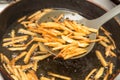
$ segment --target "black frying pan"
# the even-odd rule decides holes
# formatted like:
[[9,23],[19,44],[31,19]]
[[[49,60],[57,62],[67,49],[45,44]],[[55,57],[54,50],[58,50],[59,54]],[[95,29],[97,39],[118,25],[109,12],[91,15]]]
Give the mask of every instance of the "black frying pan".
[[[77,11],[81,15],[89,19],[93,19],[98,17],[105,13],[106,12],[102,9],[93,4],[88,2],[84,0],[23,0],[15,4],[11,5],[4,10],[0,15],[0,41],[3,38],[5,33],[10,30],[12,25],[13,27],[13,25],[17,27],[16,25],[16,21],[20,18],[25,15],[31,14],[39,10],[46,8],[64,8]],[[40,66],[39,65],[39,70],[37,71],[37,75],[40,76],[41,74],[46,75],[46,72],[49,71],[60,74],[72,77],[72,80],[84,80],[85,76],[94,68],[99,68],[101,65],[99,61],[95,55],[94,52],[95,49],[100,49],[101,51],[103,50],[99,45],[95,45],[94,49],[86,56],[82,58],[73,60],[66,60],[66,61],[59,59],[53,60],[52,57],[41,62],[39,62]],[[114,72],[113,73],[115,74],[108,78],[112,80],[113,80],[115,76],[117,74],[120,68],[120,64],[119,66],[120,60],[120,51],[119,53],[120,45],[120,41],[119,43],[120,37],[119,38],[120,31],[120,27],[114,19],[111,20],[105,24],[104,25],[105,29],[109,31],[109,32],[113,34],[111,35],[115,42],[117,47],[116,51],[118,58],[116,59],[110,59],[114,62],[115,66]],[[12,58],[11,57],[10,53],[14,53],[13,52],[9,52],[4,48],[1,47],[0,50],[0,52],[6,53],[8,54],[3,54],[10,58]],[[1,68],[0,71],[1,71],[7,75],[7,76],[4,75],[5,78],[7,78],[8,75],[3,71],[3,68]],[[10,77],[8,77],[9,78],[4,80],[10,80]],[[100,34],[102,34],[101,32]]]

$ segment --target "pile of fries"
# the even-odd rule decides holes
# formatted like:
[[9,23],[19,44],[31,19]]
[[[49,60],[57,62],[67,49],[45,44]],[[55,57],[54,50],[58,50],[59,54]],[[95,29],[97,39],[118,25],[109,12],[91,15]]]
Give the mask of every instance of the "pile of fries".
[[[106,57],[117,57],[117,56],[114,52],[114,51],[116,48],[115,44],[110,35],[110,33],[103,28],[100,29],[104,32],[105,36],[98,35],[97,39],[93,40],[90,40],[88,36],[92,33],[96,33],[99,32],[95,29],[91,28],[89,28],[81,24],[76,23],[76,22],[71,20],[65,19],[61,21],[61,20],[64,15],[62,14],[57,18],[52,18],[51,17],[52,21],[39,23],[39,19],[47,13],[53,10],[51,9],[44,9],[43,11],[39,11],[35,13],[30,16],[25,16],[17,21],[25,27],[18,28],[18,32],[15,32],[15,30],[12,30],[8,39],[8,37],[3,39],[3,47],[6,47],[7,45],[7,49],[11,51],[21,51],[21,53],[11,60],[9,60],[6,56],[1,53],[0,55],[0,59],[6,71],[10,74],[13,79],[18,80],[30,80],[28,79],[37,80],[56,80],[56,77],[65,80],[71,80],[71,78],[57,74],[49,72],[48,71],[48,76],[49,74],[50,78],[43,76],[39,78],[36,76],[36,72],[38,68],[38,62],[43,60],[49,57],[50,56],[55,54],[55,58],[63,58],[64,60],[72,58],[83,54],[88,51],[86,49],[91,43],[96,42],[102,45],[105,49],[105,53]],[[112,62],[106,61],[102,54],[99,50],[96,50],[96,58],[97,56],[102,65],[99,69],[94,69],[86,76],[85,80],[97,80],[102,77],[104,76],[104,80],[108,80],[109,75],[111,75],[114,67],[114,65]],[[21,65],[17,65],[16,62],[23,58],[23,60],[21,60],[25,63]],[[57,53],[52,53],[48,51],[45,46],[46,46],[51,49],[50,50],[54,52],[59,52]],[[17,36],[16,33],[22,35]],[[106,67],[108,68],[106,71]],[[105,75],[102,74],[105,73]],[[30,47],[29,49],[27,48]],[[90,77],[93,76],[95,77]]]

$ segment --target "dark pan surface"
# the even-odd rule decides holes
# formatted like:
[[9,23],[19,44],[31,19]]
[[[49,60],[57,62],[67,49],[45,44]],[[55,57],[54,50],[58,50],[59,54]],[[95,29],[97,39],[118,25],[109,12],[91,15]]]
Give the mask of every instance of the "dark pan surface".
[[[16,22],[16,20],[25,15],[31,14],[36,11],[41,9],[48,8],[64,8],[74,10],[78,12],[83,16],[89,19],[93,19],[98,17],[105,13],[106,12],[102,9],[84,0],[24,0],[14,5],[12,5],[6,9],[2,14],[1,12],[0,19],[0,37],[1,41],[2,39],[6,34],[7,33],[11,30],[11,26],[12,27],[16,29],[17,29],[18,26],[22,26]],[[53,57],[51,57],[43,61],[39,62],[40,66],[39,65],[39,69],[37,72],[37,76],[46,75],[46,71],[47,73],[48,71],[64,75],[72,77],[73,80],[83,80],[88,73],[94,68],[100,68],[101,66],[101,64],[97,58],[94,51],[95,49],[99,49],[100,51],[104,51],[104,50],[100,45],[96,44],[93,50],[86,56],[82,58],[74,60],[67,60],[65,61],[61,59],[57,59],[53,60]],[[106,60],[110,60],[114,62],[115,66],[114,70],[114,74],[116,74],[120,68],[119,62],[120,64],[120,51],[119,53],[120,47],[120,42],[119,44],[120,36],[119,38],[120,31],[120,27],[115,20],[112,19],[104,25],[106,30],[113,34],[111,35],[114,40],[116,44],[117,48],[115,52],[116,52],[118,57],[117,59],[113,58],[109,58]],[[10,59],[12,55],[10,55],[10,53],[14,53],[6,50],[6,48],[2,48],[1,46],[0,51],[0,52],[7,53],[9,53],[4,55],[7,55]],[[114,77],[114,75],[109,78],[112,80],[112,77]],[[101,35],[104,35],[102,34],[104,33],[100,32]],[[20,64],[19,62],[18,64]]]

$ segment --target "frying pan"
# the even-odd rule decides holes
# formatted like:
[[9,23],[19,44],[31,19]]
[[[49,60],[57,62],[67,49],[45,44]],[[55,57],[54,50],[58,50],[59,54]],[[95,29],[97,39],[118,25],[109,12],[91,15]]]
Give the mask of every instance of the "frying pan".
[[[2,44],[2,39],[7,32],[14,26],[17,28],[16,24],[18,19],[25,15],[29,15],[39,10],[47,8],[63,8],[72,10],[76,11],[81,15],[87,18],[88,19],[93,19],[98,17],[104,14],[105,12],[106,11],[97,6],[92,4],[93,3],[88,2],[85,0],[23,0],[16,3],[14,3],[5,9],[0,15],[0,40]],[[89,54],[82,58],[73,60],[67,60],[65,61],[61,59],[52,60],[54,59],[51,57],[42,61],[43,62],[39,62],[40,66],[39,65],[39,69],[37,72],[37,76],[46,75],[46,71],[47,73],[48,71],[60,74],[67,76],[69,76],[73,79],[71,80],[84,80],[85,76],[94,68],[100,68],[101,65],[99,61],[94,53],[95,49],[100,49],[98,50],[102,51],[104,50],[100,46],[96,44],[94,48]],[[103,25],[105,29],[109,31],[112,35],[111,36],[114,40],[117,47],[117,48],[115,51],[117,55],[117,58],[109,58],[109,60],[113,61],[115,66],[113,72],[114,74],[109,77],[109,80],[113,80],[115,76],[119,73],[120,69],[120,64],[119,66],[120,60],[120,44],[119,39],[120,41],[119,33],[120,35],[120,27],[114,18]],[[0,52],[1,52],[5,55],[11,59],[11,53],[15,53],[9,51],[5,48],[1,47],[2,46],[0,43]],[[0,71],[5,74],[4,76],[5,80],[11,80],[10,76],[5,72],[3,67],[1,65]],[[101,32],[100,34],[102,34]],[[1,62],[0,64],[2,64]]]

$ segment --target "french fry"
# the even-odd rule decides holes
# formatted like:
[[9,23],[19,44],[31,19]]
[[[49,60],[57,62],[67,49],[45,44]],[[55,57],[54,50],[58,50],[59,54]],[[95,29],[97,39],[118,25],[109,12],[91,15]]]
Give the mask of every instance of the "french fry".
[[31,68],[33,68],[34,65],[31,63],[28,64],[19,66],[19,65],[15,65],[18,66],[20,67],[18,68],[21,68],[22,71],[25,71]]
[[10,71],[5,63],[3,63],[3,66],[5,70],[6,70],[8,74],[12,74],[11,71]]
[[9,64],[10,62],[10,60],[4,55],[2,54],[4,53],[0,53],[0,58],[1,62],[6,62],[4,63]]
[[19,80],[17,76],[13,75],[9,75],[15,80]]
[[[29,36],[25,35],[23,36],[18,36],[14,37],[15,40],[19,39],[23,38],[21,39],[25,38],[25,39]],[[5,38],[4,37],[3,42],[12,41],[12,38]]]
[[64,58],[64,60],[69,59],[78,55],[81,55],[85,53],[86,51],[87,50],[80,48],[78,48],[74,50],[73,51],[72,53],[68,53]]
[[38,78],[33,70],[29,70],[29,75],[30,73],[33,78],[31,79],[35,80],[38,80]]
[[115,49],[116,47],[116,45],[114,41],[110,35],[112,34],[110,33],[102,27],[100,29],[104,31],[104,33],[110,40],[110,42],[111,40]]
[[22,28],[21,27],[18,31],[18,33],[27,34],[27,35],[36,36],[37,34],[30,31],[26,30]]
[[107,47],[109,46],[106,42],[102,41],[99,42],[102,46]]
[[55,47],[57,47],[63,45],[59,42],[47,42],[43,44],[45,45]]
[[19,68],[18,69],[20,76],[21,80],[28,80],[25,72],[23,71]]
[[109,66],[109,74],[112,74],[113,72],[113,63],[110,63]]
[[8,50],[13,51],[19,51],[26,50],[28,48],[25,46],[21,47],[16,47],[8,48]]
[[30,57],[34,51],[38,46],[38,44],[33,44],[29,51],[28,52],[24,59],[24,63],[28,64],[27,63],[29,62],[30,58]]
[[33,66],[32,70],[33,69],[35,71],[37,71],[38,67],[38,60],[35,60]]
[[110,41],[107,37],[103,36],[98,36],[98,38],[99,38],[105,42],[108,43],[110,43]]
[[16,57],[11,60],[11,64],[13,64],[14,65],[16,61],[17,61],[27,54],[27,52],[25,51],[21,53]]
[[39,48],[39,50],[44,52],[48,52],[44,45],[42,43],[38,42]]
[[101,67],[98,71],[95,76],[94,75],[95,80],[97,80],[103,75],[104,71],[104,67]]
[[110,55],[113,57],[117,57],[116,53],[115,53],[112,51],[110,51]]
[[17,21],[20,22],[24,20],[25,20],[26,16],[24,16]]
[[97,69],[93,69],[85,78],[85,80],[89,80],[90,76],[97,71]]
[[40,80],[52,80],[46,77],[42,76],[41,78],[40,76]]
[[20,79],[20,75],[17,68],[14,66],[13,67],[14,75],[19,79]]
[[57,74],[50,72],[48,72],[48,75],[50,75],[54,77],[55,77],[66,80],[71,80],[71,78],[66,76],[64,76]]
[[97,56],[101,63],[104,67],[108,66],[108,64],[102,55],[100,51],[96,50],[96,56]]
[[106,74],[103,79],[104,80],[108,80],[109,75],[108,70]]
[[14,44],[15,43],[22,42],[28,39],[26,38],[23,38],[19,39],[13,41],[15,42],[7,42],[3,43],[3,47]]
[[65,27],[66,25],[69,29],[74,30],[73,26],[69,23],[71,22],[67,20],[64,20]]
[[50,54],[44,54],[46,55],[36,56],[32,57],[32,60],[37,60],[37,61],[46,59],[47,58],[52,55]]

